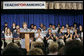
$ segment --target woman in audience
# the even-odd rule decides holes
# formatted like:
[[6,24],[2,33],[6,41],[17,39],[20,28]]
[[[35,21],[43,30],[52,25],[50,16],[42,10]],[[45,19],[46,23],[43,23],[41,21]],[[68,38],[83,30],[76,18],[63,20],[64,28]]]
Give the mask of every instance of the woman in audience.
[[42,33],[44,37],[46,36],[47,32],[46,26],[44,24],[43,28]]
[[59,23],[56,29],[57,33],[60,28],[60,25]]
[[14,23],[13,22],[11,29],[12,34],[14,32],[16,28],[16,24]]
[[64,24],[61,29],[62,29],[62,33],[66,33],[67,31],[67,30],[64,26]]
[[63,35],[62,30],[63,29],[59,29],[57,35],[57,37],[59,37]]
[[20,43],[20,29],[17,29],[15,33],[13,33],[14,42],[19,41]]
[[66,40],[66,42],[72,40],[73,36],[71,32],[69,39],[68,37]]
[[66,23],[66,29],[65,27],[66,31],[69,27],[68,23],[67,25]]
[[31,32],[37,33],[35,32],[37,32],[37,28],[35,24],[34,27],[34,28]]
[[44,37],[42,33],[41,34],[41,29],[39,27],[36,34],[35,33],[36,42],[39,42],[37,41],[42,42],[43,42],[43,37]]
[[56,25],[52,25],[52,33],[57,33],[55,26]]
[[67,31],[66,35],[67,33],[67,38],[71,37],[70,36],[70,29],[68,27]]
[[31,24],[30,26],[30,30],[31,32],[34,28],[34,24]]
[[77,38],[78,32],[76,28],[75,31],[73,34],[74,38],[73,36],[73,39]]
[[10,42],[12,42],[13,35],[12,34],[12,33],[9,28],[8,28],[6,32],[5,33],[5,40],[8,45]]
[[41,31],[42,31],[44,26],[41,22],[40,27]]
[[74,30],[72,25],[70,28],[70,33],[72,33],[73,35]]

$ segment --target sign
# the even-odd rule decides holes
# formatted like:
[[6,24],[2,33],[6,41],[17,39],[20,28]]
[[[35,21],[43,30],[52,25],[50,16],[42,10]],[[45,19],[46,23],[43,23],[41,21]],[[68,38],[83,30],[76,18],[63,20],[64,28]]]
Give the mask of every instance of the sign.
[[44,1],[4,1],[3,4],[3,9],[46,9],[46,2]]

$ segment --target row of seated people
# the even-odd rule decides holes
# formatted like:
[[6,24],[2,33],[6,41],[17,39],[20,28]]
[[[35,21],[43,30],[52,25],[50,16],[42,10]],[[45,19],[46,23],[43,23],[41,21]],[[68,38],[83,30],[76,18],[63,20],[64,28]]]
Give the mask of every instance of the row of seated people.
[[56,25],[52,25],[50,24],[48,29],[46,29],[46,28],[42,23],[38,29],[37,29],[36,25],[31,24],[31,28],[26,28],[28,27],[26,21],[25,23],[24,21],[23,26],[21,29],[19,25],[15,26],[17,25],[14,23],[13,23],[11,28],[12,29],[8,28],[8,24],[6,23],[5,22],[4,31],[3,29],[1,36],[3,41],[3,38],[8,45],[11,41],[12,42],[13,39],[15,43],[15,41],[20,41],[21,45],[22,43],[22,48],[25,48],[25,39],[21,39],[20,36],[20,32],[34,32],[35,34],[35,36],[30,38],[30,44],[32,40],[33,41],[39,42],[37,41],[41,42],[50,43],[54,41],[60,41],[65,44],[65,42],[71,40],[75,39],[81,41],[83,40],[83,30],[81,24],[78,29],[76,24],[74,24],[74,28],[72,25],[70,28],[68,24],[66,24],[66,27],[62,26],[61,28],[59,23],[57,27],[54,26]]

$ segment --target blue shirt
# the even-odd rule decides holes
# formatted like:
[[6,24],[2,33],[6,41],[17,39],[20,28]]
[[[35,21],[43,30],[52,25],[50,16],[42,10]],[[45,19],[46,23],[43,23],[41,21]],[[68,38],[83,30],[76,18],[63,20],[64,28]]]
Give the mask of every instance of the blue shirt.
[[19,35],[21,34],[13,33],[13,38],[17,38],[21,36]]

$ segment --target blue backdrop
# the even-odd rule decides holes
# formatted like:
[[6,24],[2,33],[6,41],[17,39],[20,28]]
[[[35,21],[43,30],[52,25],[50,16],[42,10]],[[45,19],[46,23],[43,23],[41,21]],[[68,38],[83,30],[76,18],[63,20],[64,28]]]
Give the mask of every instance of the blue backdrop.
[[72,24],[76,22],[77,24],[81,24],[83,27],[83,15],[82,14],[76,15],[66,15],[68,14],[64,15],[50,14],[2,14],[1,17],[1,30],[2,30],[4,23],[7,22],[8,24],[9,29],[11,27],[13,22],[14,22],[21,27],[22,27],[23,22],[27,22],[29,28],[30,24],[35,24],[37,27],[38,28],[41,22],[42,23],[47,26],[45,27],[48,27],[50,23],[51,24],[55,24],[57,27],[57,25],[59,22],[61,26],[67,24],[71,25],[69,26],[74,25]]

